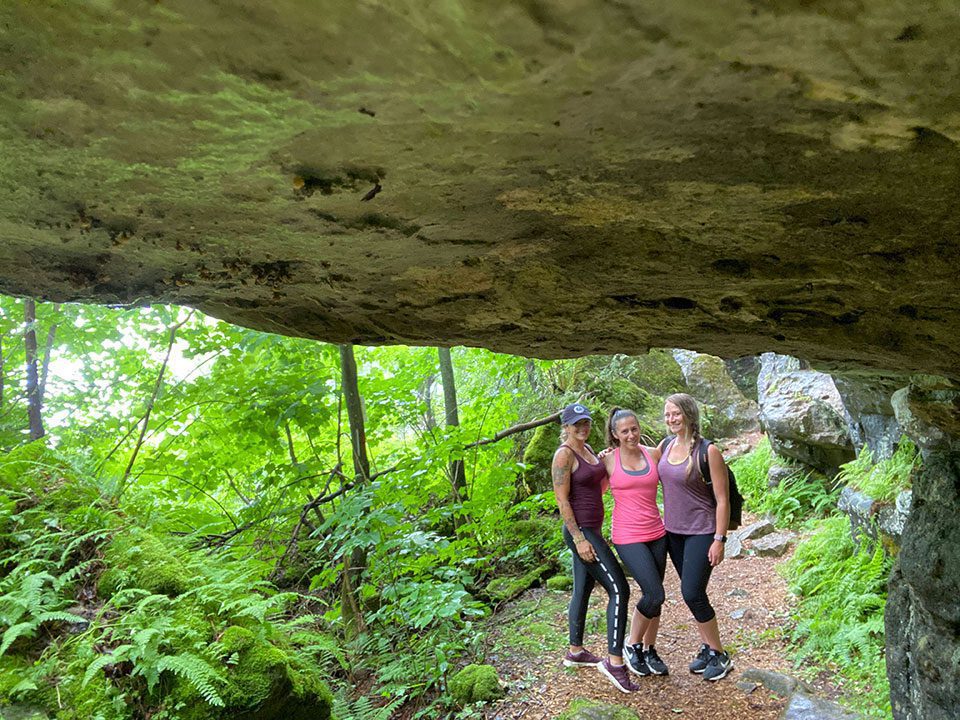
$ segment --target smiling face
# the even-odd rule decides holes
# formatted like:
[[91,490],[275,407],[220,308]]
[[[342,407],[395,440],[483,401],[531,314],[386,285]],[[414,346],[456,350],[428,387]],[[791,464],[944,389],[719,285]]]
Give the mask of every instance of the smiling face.
[[638,446],[640,438],[640,428],[636,418],[628,415],[615,423],[614,428],[614,433],[615,437],[619,442],[620,446],[626,446],[632,449]]
[[582,419],[573,424],[565,426],[568,429],[569,437],[576,438],[582,442],[586,442],[590,435],[592,423],[590,419]]
[[670,434],[677,435],[681,435],[687,424],[687,420],[679,406],[671,402],[667,401],[664,407],[664,420]]

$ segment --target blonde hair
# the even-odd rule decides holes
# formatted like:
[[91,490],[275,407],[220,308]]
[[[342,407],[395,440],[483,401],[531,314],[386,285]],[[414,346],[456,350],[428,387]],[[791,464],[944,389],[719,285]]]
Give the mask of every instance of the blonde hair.
[[700,415],[697,401],[687,393],[675,393],[665,398],[665,403],[671,403],[678,408],[691,432],[691,440],[686,472],[686,476],[688,479],[693,468],[694,449],[702,438],[700,431]]

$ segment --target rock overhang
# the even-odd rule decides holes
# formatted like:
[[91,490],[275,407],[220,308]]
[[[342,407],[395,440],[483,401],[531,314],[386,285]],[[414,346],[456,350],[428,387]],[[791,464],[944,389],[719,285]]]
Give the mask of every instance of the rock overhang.
[[451,3],[426,6],[413,0],[316,4],[304,0],[140,3],[132,0],[81,5],[12,4],[2,9],[2,122],[0,290],[52,299],[118,303],[169,302],[189,305],[242,325],[337,342],[477,345],[540,358],[682,346],[728,357],[773,350],[837,366],[956,376],[960,358],[960,296],[954,289],[960,251],[960,81],[960,56],[954,50],[960,19],[948,5],[845,2]]

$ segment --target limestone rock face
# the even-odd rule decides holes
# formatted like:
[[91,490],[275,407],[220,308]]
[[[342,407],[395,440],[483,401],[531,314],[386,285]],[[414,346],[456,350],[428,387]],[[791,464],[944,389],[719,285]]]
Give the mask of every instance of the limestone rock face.
[[885,612],[887,668],[894,717],[898,720],[945,720],[955,717],[960,690],[960,601],[960,492],[958,469],[960,465],[960,388],[955,383],[929,378],[921,378],[893,397],[898,420],[923,451],[923,465],[920,473],[914,473],[912,506],[903,530],[903,543],[888,584],[888,600]]
[[120,303],[170,302],[194,306],[228,320],[276,332],[358,343],[467,344],[544,358],[680,346],[730,358],[770,350],[827,363],[952,375],[960,365],[960,296],[955,291],[960,211],[955,199],[960,172],[959,18],[952,3],[854,2],[715,3],[696,0],[451,3],[424,4],[418,0],[230,2],[119,0],[93,3],[3,3],[0,9],[0,153],[0,291],[52,299]]
[[709,427],[702,428],[707,435],[715,437],[731,437],[741,433],[759,430],[758,409],[756,402],[745,397],[731,377],[723,360],[717,357],[685,350],[677,349],[672,353],[683,373],[690,393],[708,408]]
[[892,394],[907,384],[904,378],[842,373],[833,375],[834,382],[850,418],[849,428],[852,442],[857,453],[865,446],[869,448],[875,460],[885,459],[891,457],[903,432],[897,419],[891,402]]
[[798,359],[765,352],[761,357],[761,368],[758,379],[758,391],[761,424],[769,437],[772,449],[780,456],[792,458],[830,475],[835,474],[839,465],[855,458],[848,428],[848,414],[831,377],[824,373],[805,368]]

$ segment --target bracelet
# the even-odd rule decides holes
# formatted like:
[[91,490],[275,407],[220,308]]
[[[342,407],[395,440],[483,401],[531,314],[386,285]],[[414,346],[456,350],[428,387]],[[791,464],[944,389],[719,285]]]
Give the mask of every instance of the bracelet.
[[585,537],[582,533],[578,536],[573,536],[573,541],[574,539],[575,544],[580,544],[580,543],[585,541],[586,539]]
[[727,535],[714,535],[714,541],[720,542],[722,543],[726,543],[727,539]]

